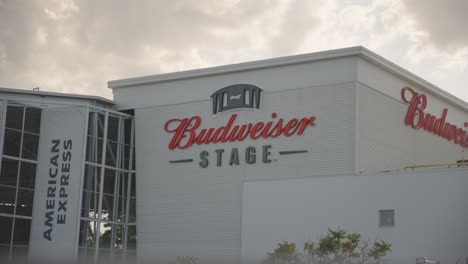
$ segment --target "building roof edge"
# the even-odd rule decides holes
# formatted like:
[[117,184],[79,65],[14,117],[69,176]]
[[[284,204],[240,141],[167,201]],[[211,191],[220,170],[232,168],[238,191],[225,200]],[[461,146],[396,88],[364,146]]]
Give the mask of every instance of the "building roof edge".
[[93,100],[106,105],[111,105],[111,106],[115,105],[115,102],[110,99],[98,96],[88,95],[71,94],[54,92],[39,91],[35,91],[22,89],[8,88],[0,87],[0,93],[5,93],[20,94],[37,96],[48,97],[46,96],[53,97],[70,98],[88,100]]
[[346,48],[324,51],[276,58],[232,64],[184,71],[146,76],[108,81],[108,88],[114,89],[129,86],[163,82],[216,75],[258,69],[297,64],[330,59],[339,58],[357,55],[360,53],[363,47],[359,46]]
[[418,76],[401,67],[385,58],[373,52],[362,46],[355,46],[346,48],[323,51],[297,55],[233,64],[185,71],[161,74],[108,81],[108,88],[115,89],[131,86],[172,81],[210,76],[244,71],[274,67],[312,62],[331,59],[335,59],[353,56],[358,56],[373,64],[390,72],[404,79],[417,84],[432,93],[439,96],[456,105],[468,111],[468,103]]
[[420,77],[416,75],[398,65],[379,55],[363,47],[362,48],[359,56],[367,61],[396,75],[403,79],[407,80],[421,86],[426,90],[435,95],[440,96],[447,101],[456,105],[467,111],[468,111],[468,103],[452,94],[442,89]]

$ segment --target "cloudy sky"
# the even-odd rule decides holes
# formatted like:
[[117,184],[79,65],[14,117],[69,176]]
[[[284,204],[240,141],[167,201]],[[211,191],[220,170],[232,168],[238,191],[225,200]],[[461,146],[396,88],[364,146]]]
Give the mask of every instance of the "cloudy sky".
[[31,89],[38,86],[44,91],[51,91],[98,95],[111,98],[111,91],[107,87],[107,81],[118,79],[198,68],[361,45],[379,54],[468,102],[468,9],[468,0],[147,0],[139,1],[117,0],[0,0],[0,87]]

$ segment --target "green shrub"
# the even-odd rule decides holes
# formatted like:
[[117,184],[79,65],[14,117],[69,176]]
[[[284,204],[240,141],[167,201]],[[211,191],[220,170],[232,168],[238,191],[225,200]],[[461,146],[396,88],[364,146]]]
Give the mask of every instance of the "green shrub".
[[277,244],[277,246],[272,253],[267,253],[267,258],[261,263],[266,264],[298,264],[302,263],[302,260],[301,255],[296,248],[296,244],[294,243],[290,243],[287,241],[281,241],[283,242]]
[[378,264],[391,250],[391,244],[384,241],[375,241],[372,243],[368,240],[362,241],[360,233],[349,233],[339,228],[335,230],[329,229],[328,232],[315,242],[311,241],[306,242],[302,252],[298,251],[295,243],[289,243],[287,240],[277,244],[277,246],[272,253],[267,253],[267,258],[262,262],[265,264],[339,264]]

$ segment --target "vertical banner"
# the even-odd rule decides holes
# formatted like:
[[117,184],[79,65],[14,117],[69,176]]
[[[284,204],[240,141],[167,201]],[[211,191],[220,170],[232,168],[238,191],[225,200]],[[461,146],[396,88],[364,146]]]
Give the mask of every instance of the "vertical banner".
[[83,156],[85,131],[88,112],[86,107],[73,107],[71,108],[53,108],[43,110],[40,135],[38,163],[36,177],[32,223],[30,239],[29,258],[30,262],[41,261],[75,261],[77,252],[78,230],[80,211],[80,190],[82,179]]

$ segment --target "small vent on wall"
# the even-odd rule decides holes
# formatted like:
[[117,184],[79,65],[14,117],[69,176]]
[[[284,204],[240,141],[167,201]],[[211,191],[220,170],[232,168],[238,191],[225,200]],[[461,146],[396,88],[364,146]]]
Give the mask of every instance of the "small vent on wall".
[[395,225],[395,210],[379,210],[379,227],[394,227]]

